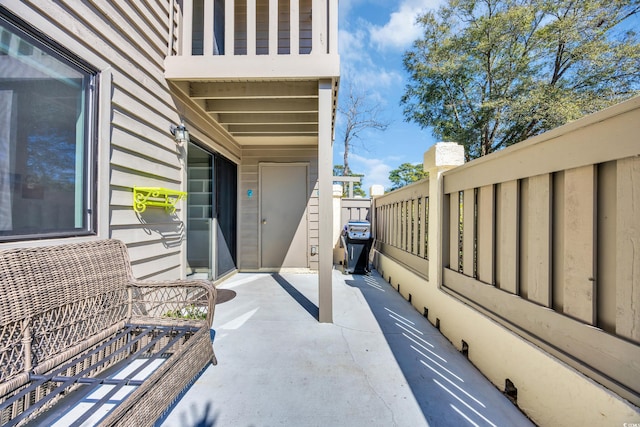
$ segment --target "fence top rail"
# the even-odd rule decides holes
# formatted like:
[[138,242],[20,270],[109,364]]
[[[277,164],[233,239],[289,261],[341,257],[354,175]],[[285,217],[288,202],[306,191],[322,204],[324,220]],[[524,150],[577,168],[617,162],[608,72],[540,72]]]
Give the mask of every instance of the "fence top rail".
[[336,182],[360,182],[362,177],[358,176],[333,176],[333,181]]
[[477,159],[444,173],[445,193],[449,193],[529,177],[640,155],[640,145],[637,140],[640,130],[640,95],[631,99],[580,119],[487,156]]
[[421,197],[429,197],[429,178],[425,178],[380,196],[373,197],[377,205],[392,203],[399,201],[409,200]]

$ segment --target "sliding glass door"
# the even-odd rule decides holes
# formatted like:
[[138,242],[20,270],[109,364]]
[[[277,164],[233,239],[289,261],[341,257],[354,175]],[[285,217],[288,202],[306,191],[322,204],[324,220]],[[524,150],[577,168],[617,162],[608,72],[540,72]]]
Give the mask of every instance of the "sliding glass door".
[[215,222],[217,230],[216,241],[216,254],[215,259],[216,279],[236,269],[237,203],[237,166],[232,162],[220,156],[215,156]]
[[214,164],[213,155],[194,144],[190,143],[188,148],[187,167],[188,190],[187,203],[187,275],[194,277],[210,278],[214,277],[213,270],[213,216],[212,212],[213,194],[213,168]]
[[187,206],[187,261],[188,265],[187,274],[192,277],[202,277],[216,279],[236,269],[236,258],[237,192],[237,168],[235,164],[221,156],[210,152],[193,143],[189,143],[187,160],[188,189]]

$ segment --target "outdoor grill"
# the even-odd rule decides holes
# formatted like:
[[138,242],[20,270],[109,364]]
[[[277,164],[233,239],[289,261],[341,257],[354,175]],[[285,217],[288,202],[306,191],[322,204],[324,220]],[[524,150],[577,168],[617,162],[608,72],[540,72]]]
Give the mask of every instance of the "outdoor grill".
[[365,274],[369,272],[368,263],[369,253],[371,241],[371,224],[367,221],[349,221],[344,227],[341,238],[343,246],[345,250],[343,265],[343,270],[345,274]]

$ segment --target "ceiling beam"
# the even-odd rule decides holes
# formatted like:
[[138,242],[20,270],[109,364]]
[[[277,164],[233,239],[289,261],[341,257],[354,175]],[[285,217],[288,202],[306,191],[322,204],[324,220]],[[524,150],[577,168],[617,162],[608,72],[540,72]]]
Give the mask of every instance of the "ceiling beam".
[[316,113],[248,113],[220,113],[217,117],[217,121],[230,125],[237,124],[260,124],[264,123],[283,124],[317,124],[318,118]]
[[318,101],[314,99],[250,99],[244,100],[230,99],[228,100],[206,100],[206,111],[209,113],[286,113],[317,113],[318,109]]
[[290,133],[279,131],[281,132],[249,132],[233,133],[234,137],[238,138],[247,137],[276,137],[281,136],[279,137],[290,136],[298,136],[303,137],[301,136],[312,137],[317,137],[318,133],[316,132],[288,132]]
[[308,125],[308,124],[293,125],[269,124],[260,124],[258,125],[230,125],[229,130],[232,134],[263,133],[274,134],[272,133],[287,134],[296,133],[311,134],[319,132],[317,124]]
[[190,97],[197,99],[249,99],[253,98],[262,99],[287,98],[293,99],[300,98],[310,98],[317,99],[318,95],[317,83],[306,81],[292,81],[288,82],[272,81],[265,82],[194,82],[190,84]]

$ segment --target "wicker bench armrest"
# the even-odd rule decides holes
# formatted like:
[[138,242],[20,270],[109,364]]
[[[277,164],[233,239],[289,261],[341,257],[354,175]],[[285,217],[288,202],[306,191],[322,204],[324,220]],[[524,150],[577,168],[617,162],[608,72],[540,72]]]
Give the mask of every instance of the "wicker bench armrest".
[[217,293],[216,289],[211,282],[204,280],[185,280],[165,281],[131,280],[129,284],[132,302],[133,314],[158,318],[181,318],[187,320],[206,320],[208,327],[211,328],[213,320]]

